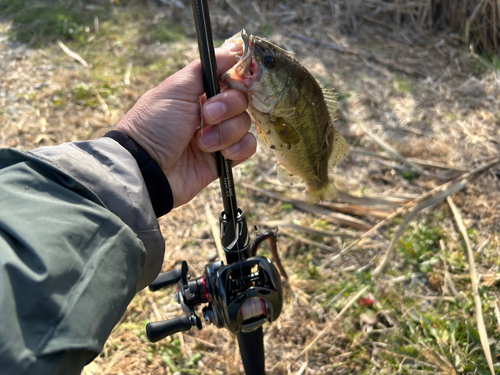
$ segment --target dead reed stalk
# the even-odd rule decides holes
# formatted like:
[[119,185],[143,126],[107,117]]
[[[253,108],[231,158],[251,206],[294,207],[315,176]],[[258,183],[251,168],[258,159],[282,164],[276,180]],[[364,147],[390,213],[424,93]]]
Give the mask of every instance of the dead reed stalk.
[[[320,15],[324,18],[328,17],[330,24],[332,20],[337,29],[348,29],[355,32],[359,30],[364,24],[381,25],[385,28],[400,29],[411,28],[416,36],[439,32],[453,33],[466,46],[472,45],[480,54],[493,55],[500,53],[500,2],[496,0],[352,0],[345,1],[335,0],[321,3],[313,0],[308,0],[307,5],[300,1],[295,2],[295,6],[289,9],[296,9],[300,3],[302,8],[306,7],[308,14],[314,11],[315,15]],[[272,13],[277,11],[272,7],[275,2],[269,0],[260,0],[260,9],[267,10]],[[325,8],[318,12],[318,7]]]

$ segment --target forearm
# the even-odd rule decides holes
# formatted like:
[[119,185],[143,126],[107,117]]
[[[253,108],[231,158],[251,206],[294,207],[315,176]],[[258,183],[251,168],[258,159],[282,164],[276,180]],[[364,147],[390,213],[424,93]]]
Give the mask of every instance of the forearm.
[[164,243],[140,168],[133,156],[112,139],[103,139],[95,141],[67,144],[51,148],[40,148],[28,154],[13,150],[0,150],[0,367],[4,373],[78,374],[83,366],[100,352],[111,330],[119,320],[136,291],[151,282],[160,270],[163,259]]
[[[105,206],[131,228],[143,243],[147,251],[146,261],[144,271],[138,282],[137,289],[140,290],[147,286],[156,276],[160,270],[164,254],[164,241],[156,218],[170,211],[173,204],[169,185],[160,168],[140,149],[134,148],[134,141],[125,137],[119,139],[130,151],[126,149],[115,140],[106,137],[93,141],[69,143],[54,147],[46,147],[33,150],[30,153],[80,182],[99,197]],[[114,132],[115,137],[121,134]]]

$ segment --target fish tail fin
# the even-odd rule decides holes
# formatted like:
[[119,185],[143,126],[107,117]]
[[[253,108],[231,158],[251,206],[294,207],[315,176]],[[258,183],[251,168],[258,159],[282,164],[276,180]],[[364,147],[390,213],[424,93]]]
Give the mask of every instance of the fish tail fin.
[[337,195],[337,190],[331,181],[329,180],[327,184],[323,188],[314,191],[310,191],[306,190],[306,204],[313,204],[318,203],[324,200],[333,200]]

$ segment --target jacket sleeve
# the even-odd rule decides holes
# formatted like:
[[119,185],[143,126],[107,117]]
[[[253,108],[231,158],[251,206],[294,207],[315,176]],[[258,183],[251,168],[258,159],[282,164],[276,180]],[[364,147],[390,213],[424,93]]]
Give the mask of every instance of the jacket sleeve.
[[5,374],[79,374],[83,366],[92,360],[101,350],[114,325],[118,322],[136,291],[148,285],[160,271],[164,253],[164,242],[155,216],[171,210],[172,196],[166,180],[157,183],[165,188],[165,198],[158,198],[154,209],[150,194],[162,195],[146,187],[147,170],[152,168],[149,160],[141,165],[140,150],[129,150],[117,134],[94,141],[70,143],[54,147],[40,148],[27,153],[11,149],[0,149],[0,367]]

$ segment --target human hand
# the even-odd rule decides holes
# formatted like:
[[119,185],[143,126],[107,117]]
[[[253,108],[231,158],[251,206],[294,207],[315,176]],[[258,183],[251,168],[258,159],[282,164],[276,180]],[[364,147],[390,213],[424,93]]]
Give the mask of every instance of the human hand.
[[[145,93],[117,125],[115,129],[125,133],[137,142],[159,165],[165,173],[173,192],[174,208],[187,203],[207,185],[218,177],[217,165],[213,153],[220,150],[226,158],[233,160],[233,166],[242,162],[255,153],[257,143],[253,134],[249,133],[251,120],[246,110],[248,104],[246,95],[236,89],[227,89],[207,101],[203,85],[201,65],[200,61],[196,60],[183,69],[169,77],[157,87]],[[236,63],[235,56],[242,51],[242,45],[229,41],[216,51],[218,74],[225,72]],[[203,104],[203,131],[198,128],[201,122],[200,97]]]

